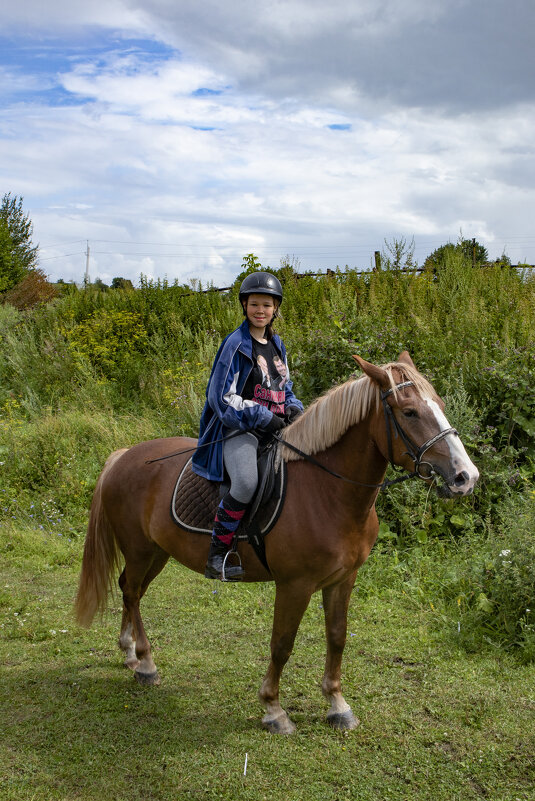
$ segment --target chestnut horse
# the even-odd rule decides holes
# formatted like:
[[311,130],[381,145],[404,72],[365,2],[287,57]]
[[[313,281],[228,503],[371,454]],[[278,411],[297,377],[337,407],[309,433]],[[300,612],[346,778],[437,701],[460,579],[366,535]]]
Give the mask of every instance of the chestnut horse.
[[[271,644],[271,660],[259,693],[267,709],[261,723],[271,732],[290,733],[295,728],[279,701],[280,674],[290,655],[300,622],[314,592],[322,590],[326,628],[327,652],[321,691],[330,704],[327,720],[337,729],[353,729],[358,723],[341,693],[341,663],[346,637],[348,603],[358,570],[366,560],[379,533],[375,501],[389,461],[430,483],[439,475],[444,483],[442,491],[452,497],[471,494],[479,473],[444,415],[441,400],[404,351],[397,362],[380,367],[354,356],[365,375],[336,387],[314,402],[300,418],[283,431],[283,439],[301,452],[280,445],[287,467],[288,484],[283,512],[265,541],[269,573],[246,542],[238,546],[247,582],[275,580],[276,593]],[[125,661],[142,684],[160,683],[140,613],[140,599],[171,556],[189,568],[203,575],[211,537],[184,531],[170,518],[170,502],[177,477],[190,454],[176,454],[169,458],[151,461],[194,446],[196,441],[186,438],[155,439],[111,454],[95,487],[76,603],[77,620],[88,627],[97,611],[105,609],[108,590],[122,559],[126,563],[118,581],[123,595],[123,613],[119,644],[125,655]],[[314,455],[315,464],[303,458],[302,453]],[[318,461],[331,473],[321,470]]]

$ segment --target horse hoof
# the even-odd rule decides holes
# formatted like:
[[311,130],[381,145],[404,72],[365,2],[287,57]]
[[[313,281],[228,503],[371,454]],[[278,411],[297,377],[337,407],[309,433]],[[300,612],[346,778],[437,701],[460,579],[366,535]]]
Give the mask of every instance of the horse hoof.
[[287,735],[295,732],[296,728],[288,716],[282,717],[275,718],[268,718],[266,717],[262,719],[262,727],[273,734],[280,734]]
[[131,657],[124,660],[124,666],[134,671],[136,670],[139,665],[139,660],[135,657]]
[[334,713],[327,716],[327,721],[335,730],[346,731],[354,729],[359,725],[360,721],[355,718],[351,710],[341,713]]
[[158,672],[156,671],[152,673],[143,673],[135,669],[134,675],[138,683],[144,686],[154,686],[160,684],[160,678]]

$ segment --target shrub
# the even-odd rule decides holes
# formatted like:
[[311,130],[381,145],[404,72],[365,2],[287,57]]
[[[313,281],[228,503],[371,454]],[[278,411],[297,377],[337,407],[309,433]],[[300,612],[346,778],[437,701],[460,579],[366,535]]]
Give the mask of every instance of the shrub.
[[147,333],[139,314],[123,310],[103,309],[98,313],[94,313],[84,321],[79,323],[72,328],[65,328],[64,332],[71,351],[75,357],[82,357],[98,368],[106,375],[115,374],[129,358],[133,352],[143,352],[147,344]]
[[18,309],[23,310],[34,308],[39,305],[48,302],[54,298],[58,292],[56,288],[53,284],[49,283],[43,271],[39,269],[32,269],[24,276],[20,282],[4,293],[3,298],[4,303],[8,303]]
[[129,447],[142,440],[157,437],[161,434],[156,419],[146,416],[121,415],[113,416],[109,411],[87,410],[82,403],[80,409],[57,414],[44,414],[33,421],[26,422],[17,417],[18,407],[15,400],[0,407],[0,518],[19,519],[50,531],[76,528],[79,534],[86,528],[86,515],[97,478],[109,454],[118,448]]
[[461,543],[454,566],[442,584],[447,614],[452,624],[457,620],[459,641],[469,650],[475,649],[485,642],[500,647],[517,649],[522,661],[535,661],[535,541],[533,534],[535,527],[535,491],[507,501],[499,532],[494,530],[489,537],[472,542],[466,540]]

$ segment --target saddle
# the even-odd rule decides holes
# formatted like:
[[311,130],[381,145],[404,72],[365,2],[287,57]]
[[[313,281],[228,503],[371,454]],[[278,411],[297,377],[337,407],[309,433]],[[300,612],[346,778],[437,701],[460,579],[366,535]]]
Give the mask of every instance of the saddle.
[[[265,554],[264,538],[275,525],[282,511],[286,488],[286,463],[277,458],[278,447],[276,443],[271,442],[259,449],[258,462],[258,472],[259,478],[257,490],[238,528],[237,535],[238,540],[249,541],[263,565],[269,570]],[[174,490],[171,503],[171,514],[175,523],[185,530],[196,533],[211,535],[216,511],[221,499],[230,488],[226,482],[213,482],[198,475],[192,470],[190,458],[179,474]]]

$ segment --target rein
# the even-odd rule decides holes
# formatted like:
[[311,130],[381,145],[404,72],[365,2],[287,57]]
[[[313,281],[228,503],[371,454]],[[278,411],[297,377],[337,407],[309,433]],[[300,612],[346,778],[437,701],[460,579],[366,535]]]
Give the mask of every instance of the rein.
[[[276,434],[272,434],[273,439],[299,455],[304,459],[336,478],[357,486],[382,490],[416,477],[425,480],[432,478],[436,475],[431,464],[422,460],[423,455],[435,444],[451,434],[458,436],[458,432],[454,427],[443,430],[419,447],[415,444],[403,429],[397,420],[387,399],[394,391],[414,385],[412,381],[406,381],[381,392],[387,437],[388,455],[388,460],[393,469],[398,473],[404,469],[395,465],[393,460],[392,429],[395,435],[400,437],[407,448],[406,454],[414,461],[414,470],[392,479],[385,479],[381,484],[368,484],[351,479],[336,472],[324,465],[314,457],[286,441]],[[148,464],[196,451],[198,446],[179,451],[149,460],[144,463]],[[243,433],[238,430],[226,436],[205,444],[201,447],[224,442]],[[429,475],[422,475],[420,469],[422,465],[427,465],[430,469]]]
[[403,482],[418,475],[416,472],[408,473],[391,480],[386,479],[380,484],[367,484],[353,480],[336,472],[324,465],[312,456],[302,451],[294,445],[283,440],[278,435],[273,435],[277,441],[299,455],[307,461],[320,468],[334,477],[342,480],[350,484],[370,488],[377,488],[381,490],[385,489],[389,486]]
[[[414,385],[412,381],[407,381],[381,392],[386,427],[388,448],[388,460],[393,469],[397,472],[404,470],[395,465],[393,459],[392,436],[392,427],[396,436],[399,435],[407,448],[406,452],[414,462],[414,472],[404,474],[394,479],[385,479],[381,484],[367,484],[350,479],[330,469],[308,454],[277,436],[273,435],[279,442],[311,463],[333,476],[354,485],[382,490],[394,485],[416,477],[425,480],[432,478],[436,475],[430,463],[422,461],[422,456],[435,444],[450,434],[458,435],[457,429],[451,428],[443,430],[419,447],[413,442],[403,429],[395,417],[391,407],[387,402],[387,398],[397,390]],[[422,475],[419,468],[423,465],[427,465],[430,469],[429,475]]]

